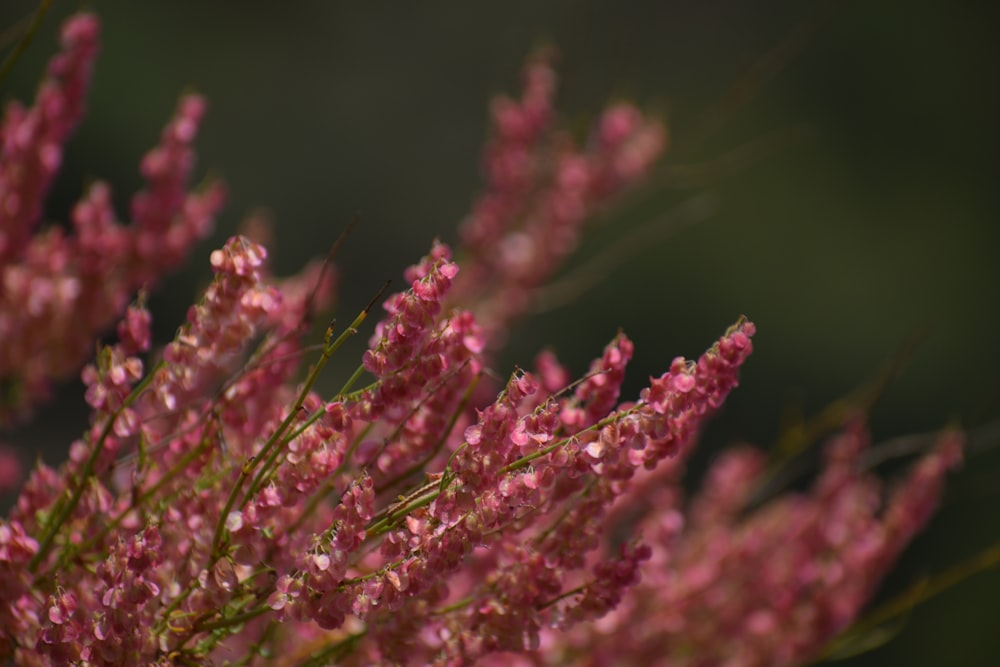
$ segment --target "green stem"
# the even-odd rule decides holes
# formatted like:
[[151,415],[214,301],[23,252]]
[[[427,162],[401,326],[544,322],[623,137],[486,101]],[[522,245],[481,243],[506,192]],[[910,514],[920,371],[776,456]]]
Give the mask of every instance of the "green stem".
[[336,340],[330,341],[332,334],[332,325],[327,329],[323,351],[320,358],[311,370],[293,407],[286,418],[257,455],[257,461],[267,457],[244,496],[244,503],[259,490],[265,477],[270,471],[281,451],[280,444],[289,440],[282,437],[296,417],[305,400],[331,356],[351,337],[357,333],[357,328],[363,323],[374,304],[388,286],[386,282],[371,302],[362,310],[351,324]]
[[[401,482],[424,470],[427,464],[431,462],[442,450],[455,425],[467,406],[481,377],[481,373],[477,373],[473,378],[452,414],[439,439],[427,454],[408,468],[383,484],[381,492],[392,488]],[[387,439],[387,441],[391,441],[399,435],[408,420],[430,396],[466,366],[466,362],[447,378],[416,405]],[[371,459],[377,458],[377,455]]]
[[43,21],[50,8],[52,0],[41,0],[37,9],[29,25],[21,39],[4,59],[0,66],[0,83],[5,79],[17,61],[28,47],[40,28]]
[[439,483],[435,481],[422,487],[416,492],[412,494],[400,505],[386,511],[383,517],[374,521],[365,532],[368,538],[376,537],[389,531],[397,523],[399,519],[408,515],[415,510],[429,505],[439,496],[441,491]]
[[117,527],[131,511],[136,510],[141,507],[173,479],[187,468],[192,461],[202,454],[208,442],[203,440],[203,443],[185,453],[178,463],[157,481],[152,487],[138,495],[135,501],[111,520],[104,524],[100,531],[89,539],[78,545],[67,547],[52,571],[59,570],[74,557],[87,552],[99,543],[109,532]]
[[330,660],[338,658],[348,654],[354,650],[358,642],[366,636],[368,630],[364,630],[357,633],[349,635],[343,639],[331,644],[324,648],[314,653],[304,660],[298,663],[298,667],[322,667],[320,666],[331,664]]
[[437,616],[445,615],[454,611],[458,611],[466,607],[476,599],[472,596],[468,596],[451,604],[433,611],[430,615]]
[[942,593],[974,575],[1000,567],[1000,544],[995,544],[970,558],[956,564],[932,578],[919,581],[901,594],[881,605],[863,617],[830,643],[819,656],[820,660],[836,653],[838,648],[851,639],[873,630],[891,620],[903,615],[919,604]]
[[270,606],[262,605],[232,616],[222,618],[216,621],[197,625],[192,631],[192,635],[202,632],[210,632],[216,630],[228,628],[246,622],[262,615],[270,610]]
[[35,573],[41,563],[47,556],[60,529],[78,505],[98,459],[103,449],[103,444],[112,431],[114,424],[123,412],[133,404],[149,385],[156,374],[163,364],[162,360],[143,380],[139,382],[122,403],[109,417],[97,440],[92,446],[91,453],[79,474],[79,479],[69,500],[57,508],[53,517],[48,521],[43,537],[40,541],[38,550],[28,565],[29,572]]
[[354,385],[364,372],[364,367],[359,365],[338,392],[337,396],[343,396],[349,392],[351,387]]
[[[392,529],[400,519],[406,516],[412,511],[429,505],[443,492],[446,485],[439,480],[424,485],[412,492],[400,502],[381,512],[373,520],[366,530],[368,538],[376,537]],[[524,456],[502,468],[501,473],[508,473],[528,466],[532,462],[547,455],[570,442],[583,433],[594,430],[599,430],[640,409],[643,404],[638,404],[627,410],[614,413],[576,434],[559,440],[535,452]],[[441,479],[446,482],[450,479],[446,476]]]
[[260,467],[243,496],[243,503],[247,502],[261,487],[274,466],[282,450],[281,446],[289,441],[284,436],[304,403],[329,359],[350,337],[357,333],[357,328],[363,323],[374,304],[389,286],[387,281],[375,296],[341,335],[331,342],[333,330],[332,324],[327,328],[322,355],[310,371],[297,398],[288,415],[271,436],[256,457],[252,458],[245,463],[218,519],[212,542],[211,557],[214,562],[220,556],[219,550],[223,537],[227,518],[235,504],[245,482],[255,467]]
[[361,432],[356,440],[346,449],[341,465],[331,473],[321,486],[312,496],[307,503],[303,511],[287,530],[287,534],[294,534],[312,514],[325,497],[334,491],[334,485],[337,479],[346,471],[350,464],[350,460],[361,439],[373,428],[374,424],[370,422]]
[[251,664],[258,657],[268,658],[273,657],[265,646],[272,642],[275,634],[281,625],[275,621],[270,621],[265,630],[257,641],[249,647],[245,656],[233,664],[233,667],[241,667]]

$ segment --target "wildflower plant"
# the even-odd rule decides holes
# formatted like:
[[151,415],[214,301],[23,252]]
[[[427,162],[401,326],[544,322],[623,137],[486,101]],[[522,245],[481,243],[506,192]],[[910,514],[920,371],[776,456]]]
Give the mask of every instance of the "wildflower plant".
[[[9,422],[26,418],[57,382],[80,368],[98,336],[117,323],[117,338],[83,368],[90,422],[59,470],[37,463],[0,530],[0,656],[19,665],[301,665],[448,664],[793,665],[814,658],[856,619],[879,582],[936,506],[945,476],[962,458],[962,435],[948,432],[889,490],[859,463],[869,443],[862,415],[854,415],[826,446],[824,468],[810,489],[754,506],[752,493],[765,478],[764,457],[753,448],[734,449],[715,461],[701,490],[689,500],[680,481],[702,428],[724,402],[753,350],[754,323],[741,316],[697,359],[674,358],[635,398],[619,395],[633,343],[620,332],[577,380],[548,352],[498,382],[492,365],[509,329],[576,246],[583,222],[642,180],[668,143],[661,122],[624,102],[605,109],[584,146],[559,127],[553,105],[557,77],[544,52],[527,62],[520,98],[496,100],[484,158],[485,188],[462,225],[456,250],[438,241],[407,272],[404,290],[380,293],[348,323],[331,323],[317,352],[303,342],[311,324],[330,300],[336,283],[326,264],[313,264],[291,279],[272,276],[263,245],[236,235],[209,255],[214,277],[171,342],[154,352],[143,294],[207,235],[225,194],[214,181],[189,192],[194,140],[206,102],[186,95],[141,167],[147,186],[133,198],[129,225],[117,222],[106,183],[93,183],[73,211],[70,231],[39,227],[44,201],[69,134],[81,118],[100,27],[91,13],[70,17],[33,107],[10,104],[3,121],[0,174],[0,374],[6,387],[2,417]],[[325,364],[370,319],[377,319],[357,371],[331,396],[314,389]]]

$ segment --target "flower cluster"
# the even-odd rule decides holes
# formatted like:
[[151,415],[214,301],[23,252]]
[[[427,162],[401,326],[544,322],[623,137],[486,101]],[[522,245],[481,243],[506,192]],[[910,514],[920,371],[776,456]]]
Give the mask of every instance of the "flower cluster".
[[751,447],[733,449],[718,459],[709,472],[702,489],[685,510],[676,468],[656,471],[642,481],[649,492],[616,508],[617,516],[635,516],[652,554],[631,594],[595,624],[546,637],[547,652],[516,664],[649,665],[795,665],[809,662],[834,637],[854,621],[892,563],[926,519],[940,493],[944,475],[960,461],[962,438],[956,433],[942,434],[933,450],[883,499],[881,481],[862,470],[861,458],[868,444],[863,422],[857,420],[826,444],[825,467],[809,493],[787,494],[754,511],[747,506],[765,471],[765,455]]
[[220,185],[214,182],[193,193],[186,190],[194,159],[192,145],[206,104],[198,96],[183,97],[159,144],[145,156],[140,167],[148,188],[132,198],[132,225],[116,222],[109,185],[97,180],[72,211],[72,235],[55,226],[35,233],[42,216],[45,197],[62,160],[63,145],[83,114],[85,95],[98,46],[99,24],[95,16],[84,15],[67,22],[62,32],[63,52],[53,59],[32,107],[26,109],[15,102],[7,107],[0,130],[3,158],[0,162],[0,340],[0,380],[5,388],[0,409],[0,424],[28,417],[34,405],[48,396],[52,382],[69,378],[93,352],[93,340],[114,325],[137,290],[149,286],[187,257],[195,242],[208,235],[225,196]]
[[459,229],[466,257],[456,290],[459,302],[468,303],[495,344],[516,317],[523,316],[530,306],[532,291],[545,283],[576,246],[582,224],[623,190],[644,176],[666,147],[666,132],[662,123],[644,116],[636,107],[622,102],[603,111],[585,149],[578,148],[570,134],[553,128],[556,77],[546,53],[538,55],[524,70],[524,90],[519,101],[499,97],[491,107],[494,135],[485,148],[484,161],[486,188]]
[[270,275],[265,247],[238,235],[210,255],[214,279],[162,353],[151,355],[150,314],[130,296],[176,264],[206,230],[222,198],[218,186],[187,194],[192,140],[205,105],[188,96],[141,168],[150,185],[133,200],[131,226],[115,223],[107,185],[95,184],[75,210],[72,234],[34,229],[67,134],[79,117],[97,40],[97,19],[85,13],[70,19],[34,108],[10,107],[4,124],[0,184],[2,297],[0,375],[23,390],[4,415],[22,415],[53,381],[77,366],[95,336],[118,319],[118,342],[103,349],[82,374],[92,421],[59,470],[38,463],[8,518],[0,521],[0,658],[24,665],[354,664],[595,664],[790,665],[814,655],[854,619],[900,551],[930,516],[947,470],[961,458],[960,438],[948,435],[882,503],[879,481],[858,465],[867,440],[861,421],[851,423],[829,446],[824,469],[810,494],[786,495],[756,510],[747,503],[765,468],[759,452],[735,449],[715,463],[700,494],[686,506],[679,481],[704,425],[727,399],[753,349],[754,324],[742,316],[698,359],[677,358],[632,401],[620,395],[633,343],[620,333],[576,382],[551,352],[539,355],[533,371],[518,370],[487,399],[491,355],[530,298],[574,247],[582,222],[642,178],[666,144],[663,126],[627,104],[605,110],[585,149],[556,126],[554,73],[544,56],[528,63],[522,99],[496,101],[485,163],[487,187],[462,227],[458,254],[439,241],[406,274],[408,289],[389,296],[355,375],[332,397],[314,390],[327,361],[370,315],[371,305],[339,332],[332,324],[304,380],[297,375],[306,326],[333,286],[319,266],[281,282]]

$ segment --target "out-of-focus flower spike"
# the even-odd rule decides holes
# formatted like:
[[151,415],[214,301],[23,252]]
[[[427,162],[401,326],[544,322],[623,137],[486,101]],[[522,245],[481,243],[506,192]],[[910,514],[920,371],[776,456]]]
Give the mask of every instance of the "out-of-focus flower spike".
[[738,518],[765,469],[766,459],[764,453],[753,447],[745,445],[730,448],[719,457],[708,472],[700,492],[692,503],[689,511],[692,524],[699,527],[711,525],[724,526]]
[[0,130],[0,248],[0,264],[8,262],[22,252],[43,212],[44,197],[61,164],[64,144],[83,115],[85,98],[98,48],[100,25],[95,15],[85,13],[74,16],[64,24],[61,35],[62,51],[50,60],[47,77],[39,88],[34,106],[26,109],[15,103],[8,105]]
[[886,571],[914,536],[924,528],[939,502],[943,491],[945,477],[947,473],[959,467],[962,461],[965,436],[958,431],[950,431],[943,434],[931,452],[920,459],[904,480],[893,489],[884,517],[887,541],[880,570]]
[[125,317],[120,321],[117,329],[119,338],[119,344],[126,354],[135,354],[148,351],[151,345],[151,315],[142,303],[140,298],[140,304],[130,306],[126,311]]
[[188,193],[187,186],[195,160],[192,145],[206,108],[205,100],[197,95],[188,95],[181,98],[174,117],[163,130],[160,143],[143,158],[140,169],[148,184],[147,189],[136,194],[132,201],[131,214],[137,231],[135,241],[137,270],[144,266],[147,274],[153,277],[183,261],[194,242],[210,233],[215,215],[224,203],[224,190],[220,184],[212,182],[200,192]]
[[23,480],[24,474],[24,469],[16,449],[4,443],[0,443],[0,493],[8,493],[15,490]]
[[648,118],[632,105],[618,104],[606,111],[595,131],[596,139],[585,149],[579,149],[569,133],[553,128],[556,77],[550,63],[551,54],[539,54],[525,66],[524,87],[520,101],[501,97],[492,104],[493,135],[484,152],[485,191],[476,201],[460,229],[464,253],[468,254],[452,300],[476,313],[484,329],[489,347],[497,347],[514,320],[530,310],[534,291],[555,274],[567,256],[576,248],[581,228],[587,219],[611,203],[616,195],[641,180],[666,147],[666,131],[658,120]]
[[545,350],[537,355],[535,362],[536,374],[546,394],[553,395],[566,389],[570,381],[570,374],[567,368],[560,363],[554,352],[550,350]]
[[155,284],[167,270],[177,267],[196,242],[208,234],[225,196],[221,186],[213,182],[194,194],[185,192],[195,158],[191,146],[206,105],[198,96],[183,97],[177,114],[164,130],[161,142],[143,161],[142,170],[150,186],[134,199],[135,225],[123,226],[116,221],[108,185],[98,181],[72,210],[73,235],[57,227],[32,236],[33,227],[42,213],[41,202],[61,160],[62,144],[82,114],[84,95],[97,46],[99,23],[92,14],[71,16],[63,28],[63,52],[53,60],[34,107],[26,110],[12,103],[0,131],[0,310],[0,337],[6,342],[0,353],[0,378],[9,387],[0,406],[0,423],[19,421],[30,414],[34,405],[49,396],[51,383],[72,376],[93,349],[95,339],[111,328],[137,290]]

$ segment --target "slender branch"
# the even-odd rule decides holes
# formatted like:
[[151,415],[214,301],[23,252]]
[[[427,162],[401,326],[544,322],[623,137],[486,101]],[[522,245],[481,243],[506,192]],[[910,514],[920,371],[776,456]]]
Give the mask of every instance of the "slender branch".
[[104,442],[110,434],[117,419],[133,404],[149,385],[163,364],[162,360],[149,374],[138,383],[115,411],[109,416],[96,442],[92,443],[91,453],[79,474],[77,483],[68,501],[60,505],[47,523],[37,551],[27,566],[29,571],[35,573],[42,561],[46,558],[61,527],[70,516],[81,500],[86,486],[93,473],[93,469],[103,449]]
[[43,21],[51,6],[52,0],[41,0],[41,1],[21,39],[8,54],[0,64],[0,84],[5,79],[16,63],[23,54],[30,44],[40,28]]
[[928,579],[924,579],[915,583],[907,590],[874,609],[852,625],[843,633],[827,645],[814,662],[820,662],[840,654],[843,649],[888,622],[901,617],[918,605],[950,589],[975,575],[1000,567],[1000,542]]

